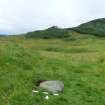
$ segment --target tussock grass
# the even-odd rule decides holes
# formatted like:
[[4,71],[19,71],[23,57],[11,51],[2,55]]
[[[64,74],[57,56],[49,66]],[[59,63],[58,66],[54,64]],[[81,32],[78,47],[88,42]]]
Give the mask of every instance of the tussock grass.
[[[92,38],[84,39],[79,39],[78,44],[77,41],[70,42],[68,40],[67,42],[61,39],[41,39],[37,40],[33,39],[29,39],[14,37],[9,37],[7,38],[1,38],[0,41],[0,105],[31,105],[35,104],[36,105],[104,105],[105,103],[105,51],[104,46],[105,48],[105,39]],[[33,95],[32,92],[33,87],[35,87],[35,82],[40,79],[51,80],[60,80],[64,82],[65,87],[63,93],[56,97],[51,96],[49,100],[47,101],[45,100],[43,95],[39,94],[40,95]]]

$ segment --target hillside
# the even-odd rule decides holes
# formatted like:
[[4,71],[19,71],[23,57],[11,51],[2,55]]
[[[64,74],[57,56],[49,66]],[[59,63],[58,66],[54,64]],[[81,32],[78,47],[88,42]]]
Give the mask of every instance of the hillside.
[[49,28],[48,29],[36,31],[27,33],[26,36],[28,38],[41,38],[45,39],[52,38],[62,38],[70,36],[69,35],[67,30],[59,28],[55,26]]
[[[62,29],[54,26],[49,28],[45,30],[36,31],[28,33],[24,36],[25,35],[18,36],[18,35],[2,37],[0,39],[0,105],[85,105],[105,105],[105,37],[97,37],[92,34],[81,34],[86,32],[77,32],[77,28],[79,29],[82,25],[72,29]],[[57,97],[49,93],[49,100],[45,100],[45,95],[41,93],[44,91],[36,86],[36,80],[61,80],[64,84],[64,89]],[[96,20],[95,20],[88,23],[84,23],[89,25],[93,24],[97,24]],[[39,90],[39,93],[33,93],[32,90]],[[103,24],[103,20],[102,23],[100,21],[99,24]],[[95,26],[91,28],[95,28]],[[101,34],[98,35],[101,36]]]
[[76,27],[72,29],[80,33],[86,34],[90,34],[98,36],[105,36],[105,18],[101,18],[101,19],[92,20],[92,21],[82,24],[77,27]]
[[31,32],[28,32],[25,36],[25,37],[30,38],[41,38],[46,39],[57,38],[61,38],[70,37],[70,36],[72,33],[73,31],[74,33],[77,32],[81,34],[89,34],[97,36],[105,36],[105,18],[101,18],[101,19],[92,20],[92,21],[85,23],[73,28],[64,28],[66,29],[59,28],[55,26],[49,28],[44,30],[35,31]]

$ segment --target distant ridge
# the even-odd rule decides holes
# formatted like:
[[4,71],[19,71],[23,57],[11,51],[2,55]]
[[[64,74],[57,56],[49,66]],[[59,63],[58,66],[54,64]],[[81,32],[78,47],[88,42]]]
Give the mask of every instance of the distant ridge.
[[70,35],[70,33],[74,32],[72,31],[77,32],[81,34],[88,34],[103,37],[101,36],[105,36],[105,18],[99,18],[101,19],[96,19],[82,24],[76,27],[70,28],[66,28],[64,29],[56,27],[58,26],[53,26],[45,30],[41,30],[37,31],[29,32],[25,35],[25,37],[30,38],[42,38],[46,39],[51,38],[62,38],[69,37]]
[[29,32],[26,34],[26,37],[31,38],[41,38],[45,39],[54,38],[62,38],[70,36],[68,35],[68,31],[65,29],[58,28],[57,26],[53,26],[45,30],[41,30],[37,31]]

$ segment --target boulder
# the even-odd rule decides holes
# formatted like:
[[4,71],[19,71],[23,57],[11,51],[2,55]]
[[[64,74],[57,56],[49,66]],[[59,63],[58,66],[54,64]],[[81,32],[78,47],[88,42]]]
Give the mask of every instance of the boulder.
[[39,86],[41,88],[53,93],[57,93],[63,91],[64,86],[63,82],[59,81],[44,81],[40,83]]

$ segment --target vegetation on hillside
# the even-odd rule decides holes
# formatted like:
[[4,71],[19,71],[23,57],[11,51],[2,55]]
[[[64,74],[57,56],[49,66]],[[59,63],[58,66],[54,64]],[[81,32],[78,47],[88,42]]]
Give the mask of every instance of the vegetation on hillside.
[[64,29],[61,29],[55,26],[51,27],[45,30],[36,31],[27,33],[25,36],[28,38],[38,38],[47,39],[58,38],[62,38],[69,37],[68,31]]
[[[42,31],[37,31],[29,33],[25,36],[9,36],[0,38],[0,105],[105,105],[105,37],[98,37],[94,36],[87,31],[89,35],[85,34],[80,34],[85,32],[78,31],[74,31],[71,29],[60,29],[57,27],[52,27]],[[64,91],[57,96],[50,95],[50,99],[46,101],[43,94],[33,94],[31,90],[36,89],[36,84],[35,84],[37,80],[59,80],[63,81],[64,85]],[[91,24],[103,24],[103,21],[102,21],[96,20],[85,24]],[[98,29],[91,32],[97,32],[98,34],[93,34],[96,35],[101,36],[105,34],[99,34]],[[101,25],[96,25],[96,27],[93,25],[91,28],[98,28]],[[86,31],[85,28],[82,30]],[[104,28],[104,24],[102,27]]]
[[101,18],[103,19],[98,19],[85,23],[80,25],[80,26],[73,28],[72,29],[80,33],[87,34],[95,35],[101,37],[101,36],[105,36],[105,18]]
[[51,27],[45,30],[41,30],[27,33],[25,36],[27,38],[35,38],[40,39],[38,38],[45,39],[60,38],[65,38],[73,36],[72,35],[72,33],[79,32],[77,33],[83,34],[87,34],[94,35],[100,37],[105,36],[105,18],[101,18],[103,19],[98,19],[85,23],[73,28],[65,28],[63,29],[59,28],[56,26]]

